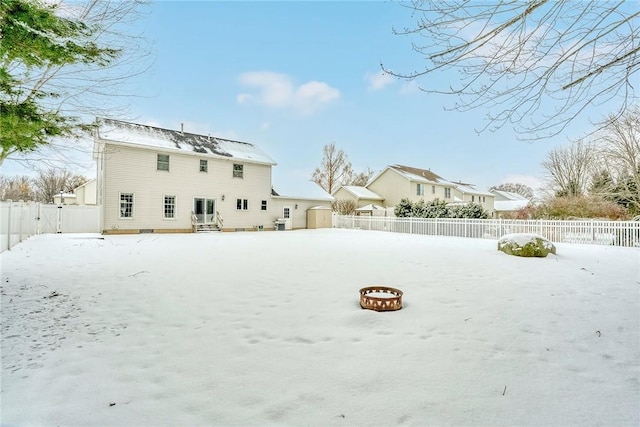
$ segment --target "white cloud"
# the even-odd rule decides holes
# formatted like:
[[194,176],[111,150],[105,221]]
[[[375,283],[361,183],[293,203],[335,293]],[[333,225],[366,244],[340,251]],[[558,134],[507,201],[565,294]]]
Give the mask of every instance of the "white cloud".
[[365,80],[367,80],[369,84],[368,89],[374,91],[380,90],[386,87],[395,82],[395,78],[391,75],[382,71],[375,73],[367,73],[365,76]]
[[290,76],[268,71],[247,72],[240,75],[238,80],[241,85],[258,89],[256,93],[242,93],[237,96],[237,103],[247,103],[252,102],[272,108],[285,109],[291,109],[304,114],[310,114],[333,101],[339,99],[341,95],[340,91],[323,82],[312,81],[296,86]]

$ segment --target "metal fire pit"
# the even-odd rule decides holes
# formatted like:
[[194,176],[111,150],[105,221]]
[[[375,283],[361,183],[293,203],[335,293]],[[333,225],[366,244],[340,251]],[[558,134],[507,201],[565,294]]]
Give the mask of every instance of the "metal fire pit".
[[389,287],[379,286],[373,286],[371,287],[366,287],[359,290],[360,296],[360,306],[364,309],[370,309],[376,311],[394,311],[402,308],[402,299],[403,293],[401,290]]

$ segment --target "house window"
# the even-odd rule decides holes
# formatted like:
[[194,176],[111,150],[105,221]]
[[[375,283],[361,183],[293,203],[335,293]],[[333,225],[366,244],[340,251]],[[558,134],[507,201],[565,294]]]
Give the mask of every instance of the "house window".
[[133,218],[133,199],[134,197],[133,193],[120,193],[120,213],[119,218]]
[[206,160],[201,159],[199,162],[199,171],[202,172],[208,172],[208,161]]
[[266,211],[267,209],[267,202],[266,200],[262,200],[261,205],[261,210]]
[[164,196],[164,218],[167,219],[174,219],[175,217],[176,200],[176,196]]
[[165,154],[157,154],[157,170],[168,171],[169,171],[169,155]]
[[248,200],[246,199],[237,199],[237,210],[248,210]]
[[435,194],[436,192],[436,186],[434,185],[432,185],[432,194]]
[[451,198],[451,189],[449,188],[444,188],[444,197],[447,198]]
[[475,202],[475,197],[476,196],[472,195],[471,200],[473,202]]
[[417,184],[417,195],[424,195],[424,185],[420,184]]
[[236,178],[243,178],[243,165],[241,164],[233,164],[233,177]]

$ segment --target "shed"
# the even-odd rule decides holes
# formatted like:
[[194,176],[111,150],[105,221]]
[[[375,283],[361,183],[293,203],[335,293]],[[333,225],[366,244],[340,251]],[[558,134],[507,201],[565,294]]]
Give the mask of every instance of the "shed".
[[315,206],[307,210],[307,228],[311,229],[324,228],[332,228],[332,208],[325,206]]

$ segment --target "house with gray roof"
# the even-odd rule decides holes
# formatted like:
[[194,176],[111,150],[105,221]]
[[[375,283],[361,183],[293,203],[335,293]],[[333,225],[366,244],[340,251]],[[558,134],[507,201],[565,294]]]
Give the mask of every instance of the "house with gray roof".
[[[393,208],[404,198],[408,199],[413,202],[423,200],[428,202],[436,199],[443,200],[449,204],[459,204],[476,203],[481,205],[489,213],[493,213],[494,194],[479,190],[472,184],[447,180],[429,169],[424,169],[396,164],[386,167],[369,181],[365,187],[341,186],[332,194],[337,201],[344,198],[356,200],[358,208],[371,203],[376,203],[388,208]],[[363,197],[366,191],[367,197]]]
[[107,233],[173,232],[187,232],[212,229],[229,231],[277,229],[280,223],[287,229],[307,228],[307,210],[319,206],[330,206],[333,197],[318,188],[306,194],[280,194],[272,183],[272,169],[277,163],[255,144],[216,137],[115,120],[101,119],[94,135],[94,157],[97,162],[97,203],[102,206],[102,232]]

